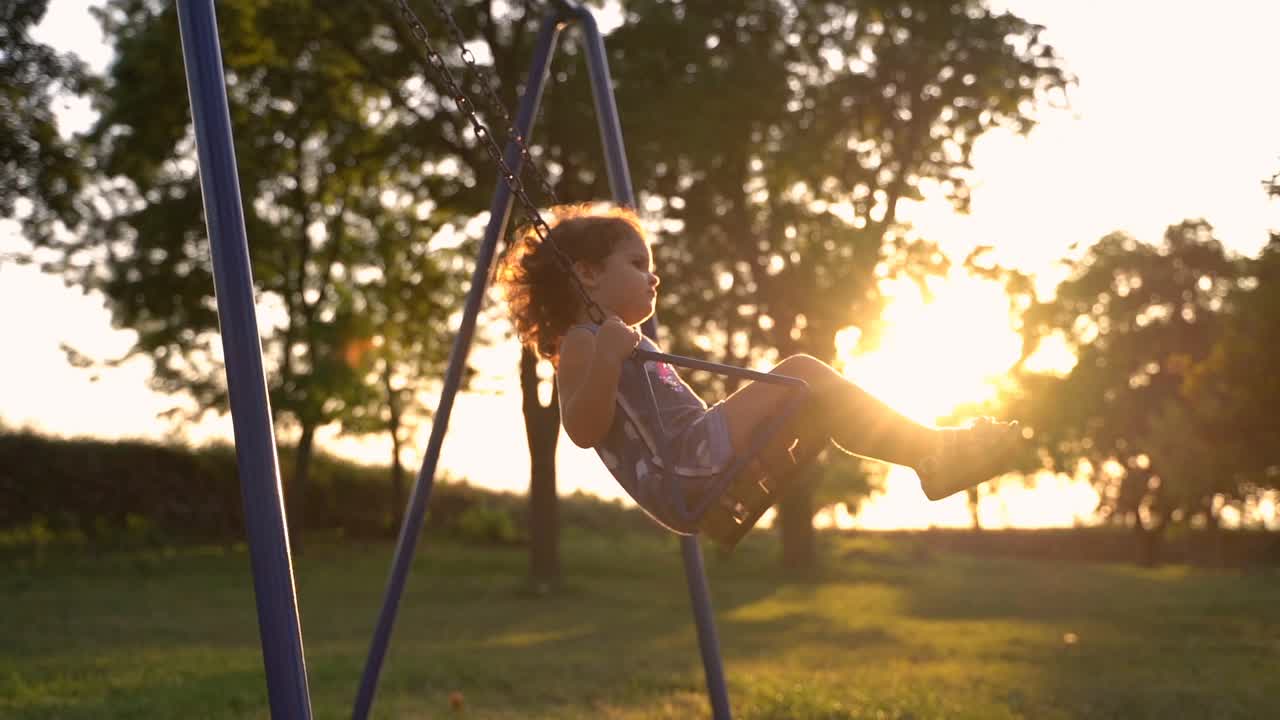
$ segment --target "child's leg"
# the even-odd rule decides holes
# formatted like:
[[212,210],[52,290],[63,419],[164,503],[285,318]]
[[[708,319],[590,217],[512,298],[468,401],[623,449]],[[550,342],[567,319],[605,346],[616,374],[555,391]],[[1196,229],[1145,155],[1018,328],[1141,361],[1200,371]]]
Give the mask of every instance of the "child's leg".
[[[814,448],[831,441],[850,454],[911,467],[920,475],[924,493],[931,499],[939,499],[995,476],[1002,470],[1016,425],[989,424],[961,431],[924,426],[899,413],[817,359],[801,355],[785,359],[771,372],[801,378],[809,384],[809,401],[782,430],[784,447],[796,443],[796,456],[816,454]],[[726,422],[736,452],[751,447],[755,430],[778,411],[793,390],[783,386],[753,382],[739,389],[723,402]]]
[[[936,430],[922,425],[894,410],[822,362],[809,356],[798,355],[787,358],[773,369],[772,373],[801,378],[809,384],[809,402],[798,411],[797,416],[780,431],[801,444],[825,443],[829,438],[848,453],[912,467],[936,450]],[[788,387],[765,383],[755,382],[743,386],[722,403],[732,443],[737,451],[750,447],[755,429],[776,413],[794,391]]]

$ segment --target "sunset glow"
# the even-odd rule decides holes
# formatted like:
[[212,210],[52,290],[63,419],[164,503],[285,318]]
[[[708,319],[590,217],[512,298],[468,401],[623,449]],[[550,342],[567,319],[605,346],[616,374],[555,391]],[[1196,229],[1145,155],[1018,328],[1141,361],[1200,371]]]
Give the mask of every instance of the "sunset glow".
[[[929,281],[930,299],[912,280],[887,280],[883,287],[891,299],[885,313],[886,328],[880,346],[858,355],[859,330],[849,327],[837,337],[837,357],[844,374],[911,418],[926,424],[940,424],[961,405],[989,400],[995,396],[995,385],[1018,361],[1022,341],[1010,322],[1009,297],[999,283],[974,276],[961,269]],[[1088,523],[1099,496],[1089,483],[1045,472],[1027,482],[1015,475],[981,486],[978,513],[984,527],[1049,527]],[[906,467],[886,466],[882,489],[861,505],[856,516],[841,505],[828,509],[817,520],[819,525],[869,529],[924,528],[932,526],[966,526],[972,522],[972,511],[963,492],[934,504],[925,500],[914,472]],[[1032,358],[1039,370],[1068,369],[1073,358],[1065,346],[1051,344]]]
[[888,281],[884,287],[892,299],[885,313],[887,329],[879,348],[856,356],[857,328],[846,329],[837,339],[837,355],[846,375],[920,423],[932,423],[952,412],[958,405],[990,399],[994,393],[992,381],[1003,375],[1017,361],[1021,341],[1010,325],[1007,296],[1000,285],[957,270],[929,284],[934,297],[927,300],[915,284],[906,280]]
[[[1280,113],[1280,93],[1241,92],[1242,87],[1266,87],[1278,9],[1273,3],[1241,3],[1222,13],[1172,11],[1162,14],[1160,32],[1150,32],[1150,8],[1141,3],[1108,5],[1105,21],[1074,4],[1039,0],[993,0],[992,9],[1008,10],[1046,27],[1045,36],[1063,55],[1079,80],[1065,109],[1041,108],[1035,128],[1021,136],[1006,128],[991,128],[975,141],[967,183],[971,190],[969,213],[957,213],[935,185],[922,184],[920,200],[902,201],[897,217],[917,237],[929,240],[956,263],[979,245],[992,247],[992,261],[1027,272],[1045,297],[1063,279],[1060,259],[1114,230],[1125,231],[1146,242],[1157,240],[1166,226],[1189,217],[1205,217],[1233,252],[1255,254],[1277,222],[1277,203],[1260,191],[1260,182],[1275,172],[1280,140],[1273,126]],[[119,358],[137,341],[134,331],[116,329],[99,293],[83,294],[37,267],[6,262],[5,255],[28,247],[15,223],[0,221],[0,305],[27,310],[0,314],[0,333],[22,350],[6,354],[0,377],[0,426],[68,436],[149,438],[199,443],[231,439],[230,418],[213,414],[178,427],[158,415],[189,400],[150,389],[151,361],[142,357],[88,374],[67,364],[63,342],[93,357]],[[911,280],[889,279],[881,287],[890,299],[880,346],[866,348],[858,328],[848,328],[836,338],[837,363],[847,376],[919,422],[943,424],[959,405],[992,398],[994,385],[1016,362],[1021,348],[1002,286],[959,270],[932,280],[928,299]],[[475,386],[457,400],[441,467],[479,486],[522,492],[529,486],[515,344],[497,342],[474,349],[471,362],[480,372]],[[1089,515],[1097,497],[1087,485],[1061,476],[1042,478],[1031,491],[1016,480],[983,486],[978,512],[989,527],[1063,525]],[[886,489],[859,507],[856,517],[833,511],[834,524],[884,528],[968,525],[970,517],[963,494],[932,504],[921,495],[913,472],[898,467],[888,474]],[[113,56],[85,3],[54,0],[35,38],[82,57],[96,73],[105,70]],[[625,495],[595,455],[561,442],[559,489],[613,498]],[[325,451],[364,462],[385,463],[391,448],[385,435],[343,436],[332,426],[320,430],[318,441]],[[1032,371],[1066,371],[1074,360],[1062,339],[1049,337],[1026,365]],[[64,134],[89,129],[97,112],[87,100],[66,98],[56,107]],[[402,457],[410,467],[418,466],[431,424],[423,422]],[[624,21],[616,3],[607,3],[599,24],[607,33]],[[1279,527],[1273,497],[1261,503],[1256,514]],[[276,310],[269,294],[261,298],[258,317],[268,322]],[[350,362],[368,348],[351,346]]]

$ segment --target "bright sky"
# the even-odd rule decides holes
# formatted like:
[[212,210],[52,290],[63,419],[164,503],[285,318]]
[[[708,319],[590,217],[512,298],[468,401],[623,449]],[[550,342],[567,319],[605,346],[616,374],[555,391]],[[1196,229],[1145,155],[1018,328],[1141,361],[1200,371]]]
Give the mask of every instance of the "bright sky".
[[[972,214],[956,217],[939,201],[929,201],[903,214],[958,259],[979,243],[997,246],[997,259],[1056,281],[1052,263],[1074,242],[1089,243],[1117,228],[1154,242],[1166,226],[1189,217],[1207,217],[1229,248],[1252,255],[1266,241],[1266,228],[1280,225],[1259,184],[1280,166],[1280,93],[1274,92],[1274,31],[1280,24],[1280,4],[1229,0],[1206,10],[1190,3],[1000,0],[993,3],[1047,27],[1046,37],[1065,58],[1080,84],[1071,94],[1071,111],[1047,111],[1040,126],[1024,139],[997,132],[978,141]],[[58,347],[64,341],[96,356],[121,354],[132,344],[132,333],[112,329],[101,299],[64,288],[58,279],[10,264],[0,266],[0,332],[9,351],[0,355],[0,422],[56,434],[110,437],[163,437],[170,432],[154,415],[175,403],[146,389],[149,364],[138,358],[95,381],[67,365]],[[848,371],[857,380],[915,417],[929,422],[958,402],[981,397],[986,379],[1003,371],[1016,359],[1017,341],[1007,326],[1003,296],[992,287],[960,276],[938,285],[938,300],[927,308],[907,286],[899,286],[891,314],[894,324],[881,354],[853,362]],[[482,381],[488,392],[458,398],[441,465],[479,485],[520,491],[527,487],[528,464],[516,379],[506,374],[517,363],[517,347],[478,348],[478,366],[496,370]],[[1097,499],[1090,488],[1060,478],[1042,478],[1033,490],[1013,480],[984,495],[979,512],[988,527],[1066,525],[1088,517]],[[886,492],[871,499],[854,519],[839,510],[821,521],[875,528],[968,525],[969,517],[962,496],[931,504],[921,495],[912,472],[893,471]],[[37,38],[80,55],[99,70],[110,58],[84,0],[53,0]],[[621,492],[593,454],[564,441],[560,455],[560,489],[621,498]],[[383,462],[390,446],[382,440],[356,442],[322,434],[321,443],[332,452]],[[230,419],[221,417],[181,431],[195,441],[230,436]],[[23,245],[13,225],[0,225],[0,253]],[[83,106],[65,107],[68,128],[82,127],[88,115]],[[909,387],[898,380],[926,377]],[[416,468],[420,456],[405,457]]]

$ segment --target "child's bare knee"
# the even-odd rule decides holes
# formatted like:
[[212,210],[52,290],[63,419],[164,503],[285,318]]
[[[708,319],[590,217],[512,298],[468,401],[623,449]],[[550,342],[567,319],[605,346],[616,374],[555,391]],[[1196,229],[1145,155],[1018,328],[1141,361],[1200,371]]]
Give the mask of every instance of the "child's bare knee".
[[798,354],[787,357],[776,366],[775,371],[779,374],[798,377],[807,381],[815,381],[830,372],[826,364],[814,357],[804,354]]

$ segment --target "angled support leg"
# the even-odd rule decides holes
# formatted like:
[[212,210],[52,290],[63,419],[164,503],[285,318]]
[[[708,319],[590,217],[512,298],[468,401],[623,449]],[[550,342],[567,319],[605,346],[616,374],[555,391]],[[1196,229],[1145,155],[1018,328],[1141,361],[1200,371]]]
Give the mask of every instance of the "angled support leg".
[[223,346],[239,478],[241,488],[271,717],[310,720],[311,708],[285,514],[255,310],[247,239],[216,19],[212,0],[183,0],[176,4],[197,150],[202,195],[209,236],[218,315]]
[[[423,464],[417,477],[401,528],[383,605],[376,627],[352,715],[355,720],[363,720],[368,716],[417,543],[423,528],[427,506],[434,483],[440,452],[456,395],[461,383],[488,277],[499,240],[505,232],[513,201],[510,189],[505,182],[499,181],[491,203],[491,218],[477,257],[460,327],[449,358],[440,403],[435,414]],[[558,13],[551,12],[541,26],[525,92],[515,122],[516,131],[527,139],[540,101],[561,22]],[[516,174],[521,170],[522,159],[518,146],[509,142],[504,160]]]
[[[420,535],[448,420],[461,378],[488,276],[499,240],[505,232],[513,202],[508,184],[499,180],[491,206],[491,219],[479,253],[458,336],[451,354],[441,401],[436,413],[426,455],[409,502],[393,562],[392,572],[353,712],[354,720],[367,719],[417,540]],[[529,137],[561,25],[574,19],[582,24],[599,127],[605,148],[608,175],[615,202],[634,208],[635,204],[602,38],[591,12],[574,1],[557,0],[543,22],[515,125],[516,131],[525,138]],[[711,605],[697,538],[682,538],[682,549],[714,719],[729,720],[730,711]],[[517,174],[523,164],[519,148],[512,143],[507,146],[504,161]],[[656,323],[651,318],[644,332],[656,336]]]

